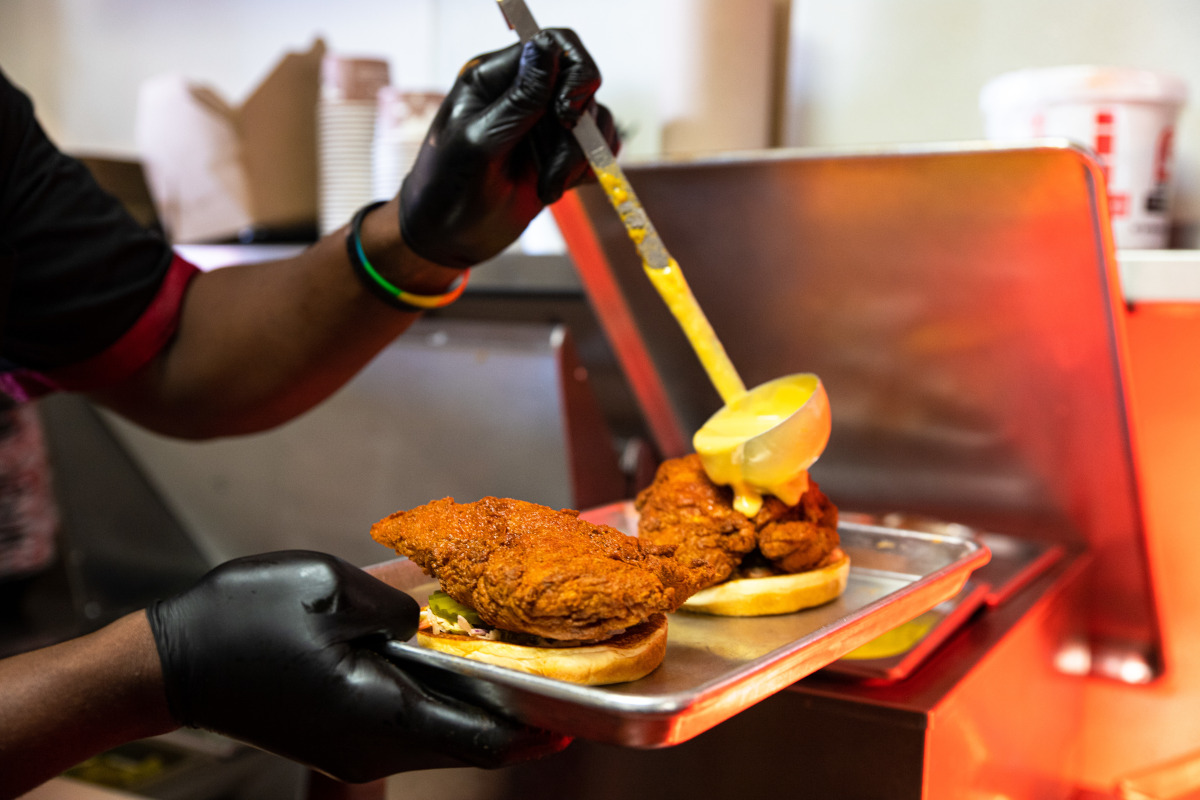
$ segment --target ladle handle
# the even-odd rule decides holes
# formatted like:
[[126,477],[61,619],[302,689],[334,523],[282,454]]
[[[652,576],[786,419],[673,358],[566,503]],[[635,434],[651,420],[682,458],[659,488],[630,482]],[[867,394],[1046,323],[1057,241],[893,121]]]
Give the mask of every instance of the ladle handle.
[[[618,163],[615,156],[597,125],[593,113],[584,113],[573,129],[573,134],[597,176],[609,200],[618,213],[645,264],[652,269],[665,269],[671,264],[671,257]],[[510,27],[516,32],[521,42],[526,42],[541,31],[524,0],[496,0]]]
[[[678,265],[669,254],[599,128],[592,113],[584,113],[574,127],[573,132],[608,199],[616,211],[643,261],[647,275],[682,328],[708,375],[724,402],[728,403],[745,394],[745,386],[688,286]],[[522,42],[527,42],[541,30],[523,0],[497,0],[506,20]]]

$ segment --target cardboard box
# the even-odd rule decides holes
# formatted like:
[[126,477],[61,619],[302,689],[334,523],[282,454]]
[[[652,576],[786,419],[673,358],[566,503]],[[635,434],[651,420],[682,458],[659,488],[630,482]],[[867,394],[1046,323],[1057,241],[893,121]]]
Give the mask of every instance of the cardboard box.
[[173,243],[197,243],[236,240],[250,230],[287,231],[316,229],[318,215],[316,117],[325,44],[318,38],[307,52],[287,54],[239,108],[233,106],[211,89],[178,75],[165,75],[146,81],[140,89],[136,125],[136,138],[151,195],[164,228]]

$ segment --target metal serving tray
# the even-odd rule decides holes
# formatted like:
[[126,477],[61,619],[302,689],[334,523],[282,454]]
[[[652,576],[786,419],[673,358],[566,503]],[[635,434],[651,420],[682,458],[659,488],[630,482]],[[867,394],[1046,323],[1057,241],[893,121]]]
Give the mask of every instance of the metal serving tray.
[[[855,678],[864,683],[890,683],[906,679],[944,642],[983,606],[992,588],[989,584],[978,581],[978,571],[956,595],[897,628],[884,634],[878,641],[874,640],[836,660],[824,668],[824,673]],[[886,654],[871,655],[878,649]]]
[[[835,660],[878,635],[929,610],[960,592],[972,572],[991,558],[987,546],[970,539],[845,522],[839,526],[842,547],[852,560],[845,594],[825,606],[787,615],[753,618],[727,618],[680,612],[670,615],[667,652],[662,666],[646,677],[635,682],[599,687],[579,686],[421,648],[414,643],[390,642],[385,654],[412,667],[441,667],[449,672],[428,671],[429,679],[443,681],[444,688],[533,725],[592,740],[638,748],[664,747],[686,741]],[[423,600],[437,585],[408,559],[397,559],[367,568],[376,577]],[[636,535],[637,513],[628,501],[584,512],[581,517]]]
[[982,542],[990,552],[990,562],[975,571],[959,593],[897,629],[884,635],[884,650],[896,643],[892,633],[906,634],[898,637],[901,641],[912,635],[913,630],[903,631],[907,626],[926,630],[907,649],[871,659],[860,650],[854,651],[825,667],[825,672],[855,678],[866,683],[889,683],[906,679],[956,631],[981,609],[999,606],[1060,560],[1067,552],[1062,545],[976,530],[963,525],[922,518],[908,518],[901,521],[861,514],[845,514],[842,519],[863,524],[956,535]]

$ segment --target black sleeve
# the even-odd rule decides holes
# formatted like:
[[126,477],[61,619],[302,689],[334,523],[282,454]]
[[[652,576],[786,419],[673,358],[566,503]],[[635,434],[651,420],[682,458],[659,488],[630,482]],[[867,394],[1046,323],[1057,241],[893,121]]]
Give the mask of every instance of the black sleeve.
[[103,351],[129,329],[151,302],[171,263],[172,249],[161,236],[140,226],[113,197],[100,189],[85,166],[60,152],[49,140],[35,118],[32,102],[0,72],[0,304],[0,371],[18,366],[43,371],[81,362]]

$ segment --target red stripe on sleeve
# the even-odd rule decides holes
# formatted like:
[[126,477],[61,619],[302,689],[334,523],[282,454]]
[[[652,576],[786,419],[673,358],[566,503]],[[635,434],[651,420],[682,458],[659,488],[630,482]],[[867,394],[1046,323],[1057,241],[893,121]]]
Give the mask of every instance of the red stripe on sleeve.
[[177,330],[184,296],[191,281],[199,271],[196,266],[175,255],[157,294],[143,314],[127,332],[110,347],[88,360],[36,376],[26,373],[13,373],[20,384],[27,384],[23,376],[27,374],[31,398],[54,388],[71,391],[82,391],[120,382],[144,367],[160,352]]

